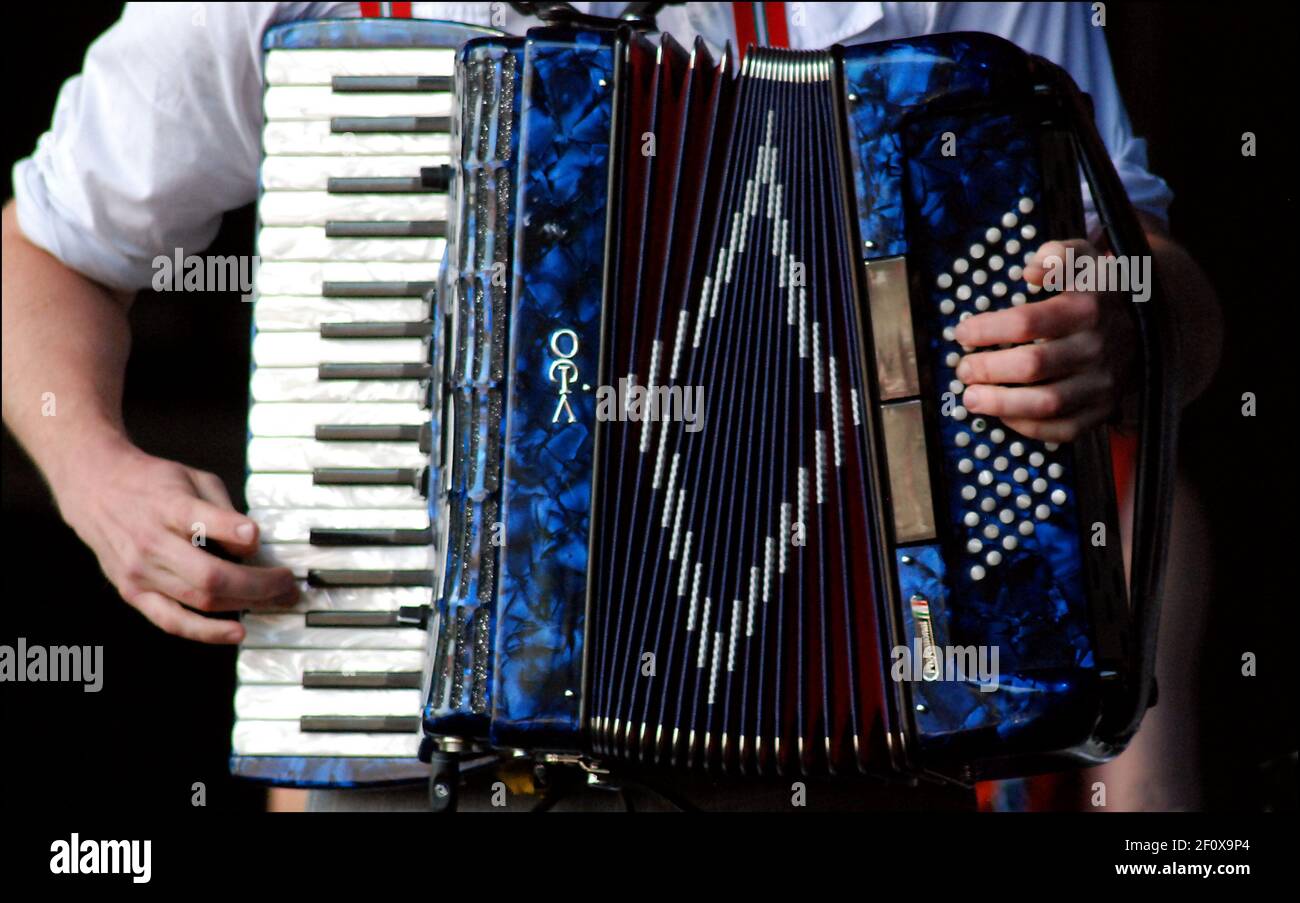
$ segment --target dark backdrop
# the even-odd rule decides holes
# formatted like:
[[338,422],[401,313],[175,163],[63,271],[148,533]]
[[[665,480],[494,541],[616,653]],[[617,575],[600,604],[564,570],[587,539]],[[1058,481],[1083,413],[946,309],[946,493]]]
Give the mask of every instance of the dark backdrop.
[[[1294,8],[1281,4],[1107,3],[1107,30],[1118,79],[1137,133],[1149,139],[1152,167],[1175,189],[1174,231],[1208,271],[1222,298],[1228,325],[1227,356],[1211,390],[1189,410],[1184,435],[1184,466],[1203,494],[1213,522],[1205,577],[1215,588],[1208,641],[1193,669],[1209,729],[1203,742],[1209,806],[1220,809],[1255,809],[1264,806],[1257,766],[1296,748],[1294,657],[1289,650],[1296,623],[1290,542],[1295,538],[1295,471],[1283,415],[1295,415],[1288,338],[1293,285],[1281,272],[1295,255],[1295,155],[1289,151],[1297,31]],[[189,808],[192,782],[206,783],[210,808],[247,809],[262,805],[262,792],[225,776],[235,652],[167,638],[115,597],[91,554],[60,521],[39,476],[6,431],[3,442],[3,595],[0,599],[0,643],[107,644],[104,690],[95,696],[69,685],[0,685],[4,713],[0,776],[5,802],[152,810]],[[132,311],[135,344],[128,372],[126,417],[133,434],[145,450],[221,474],[239,501],[243,466],[250,311],[231,296],[145,294]],[[78,6],[23,4],[6,12],[10,45],[30,43],[24,54],[6,56],[5,177],[47,126],[57,91],[64,79],[80,70],[85,47],[118,15],[119,4]],[[251,253],[252,211],[230,213],[211,253]],[[1259,655],[1260,675],[1248,683],[1238,677],[1243,649]],[[1258,134],[1259,156],[1244,159],[1238,150],[1244,130]],[[1257,394],[1259,416],[1241,417],[1241,395]]]

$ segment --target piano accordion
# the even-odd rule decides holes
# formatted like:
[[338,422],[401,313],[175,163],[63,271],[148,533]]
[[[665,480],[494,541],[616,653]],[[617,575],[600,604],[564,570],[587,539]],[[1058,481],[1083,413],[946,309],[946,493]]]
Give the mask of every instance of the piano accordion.
[[1145,377],[1132,582],[1126,587],[1105,430],[1061,446],[1029,439],[962,408],[955,327],[965,317],[1046,297],[1022,278],[1026,260],[1045,240],[1083,235],[1082,171],[1117,253],[1145,253],[1144,240],[1076,89],[1061,70],[987,34],[952,34],[810,52],[750,48],[743,61],[626,28],[539,27],[520,39],[438,22],[306,22],[269,31],[248,485],[249,513],[263,525],[265,560],[297,568],[307,587],[297,611],[248,613],[240,657],[232,768],[249,777],[312,787],[431,779],[435,803],[454,800],[459,763],[520,754],[602,770],[674,768],[740,776],[872,774],[968,781],[1102,761],[1121,750],[1150,702],[1171,423],[1156,299],[1138,306]]

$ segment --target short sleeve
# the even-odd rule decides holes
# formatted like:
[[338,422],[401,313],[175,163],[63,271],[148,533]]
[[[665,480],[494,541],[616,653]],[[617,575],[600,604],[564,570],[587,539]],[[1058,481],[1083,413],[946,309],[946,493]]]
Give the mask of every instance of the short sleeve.
[[69,79],[60,90],[49,130],[39,140],[34,152],[14,166],[13,179],[19,223],[27,237],[69,266],[110,287],[134,290],[150,283],[153,258],[182,248],[186,254],[200,252],[215,237],[223,213],[255,199],[261,117],[261,35],[272,22],[310,13],[307,4],[134,4],[129,4],[120,20],[89,47],[81,74]]

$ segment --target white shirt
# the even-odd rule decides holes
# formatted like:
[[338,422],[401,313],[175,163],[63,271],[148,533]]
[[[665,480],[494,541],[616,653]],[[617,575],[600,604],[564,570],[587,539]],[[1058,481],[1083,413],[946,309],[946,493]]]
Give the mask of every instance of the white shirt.
[[[223,212],[248,204],[256,198],[262,123],[262,35],[270,25],[298,19],[359,16],[358,3],[130,3],[119,21],[89,47],[82,73],[69,79],[60,90],[51,124],[32,155],[16,163],[13,173],[18,218],[26,236],[74,269],[115,289],[138,289],[150,283],[153,258],[180,248],[195,254],[216,236]],[[1172,194],[1164,182],[1148,171],[1145,141],[1135,137],[1118,93],[1102,31],[1091,25],[1089,3],[804,3],[799,10],[802,26],[787,3],[791,46],[799,50],[892,39],[930,32],[991,31],[1065,67],[1094,101],[1099,129],[1134,205],[1165,221]],[[715,50],[735,38],[731,3],[694,3],[664,8],[657,23],[684,43],[701,35]],[[517,34],[535,23],[501,3],[413,3],[413,16],[496,26]],[[625,3],[574,3],[575,7],[606,15],[617,14]],[[1091,224],[1093,207],[1084,193]]]

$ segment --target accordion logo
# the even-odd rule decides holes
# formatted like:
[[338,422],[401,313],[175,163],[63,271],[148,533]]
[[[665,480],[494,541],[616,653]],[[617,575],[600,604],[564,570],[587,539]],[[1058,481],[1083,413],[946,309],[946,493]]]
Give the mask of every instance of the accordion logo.
[[568,328],[553,331],[549,341],[549,347],[555,358],[548,369],[548,377],[551,382],[558,383],[558,398],[552,422],[559,423],[562,414],[567,415],[566,423],[574,423],[577,419],[572,410],[568,397],[578,378],[578,368],[573,359],[579,351],[579,340],[575,331]]

